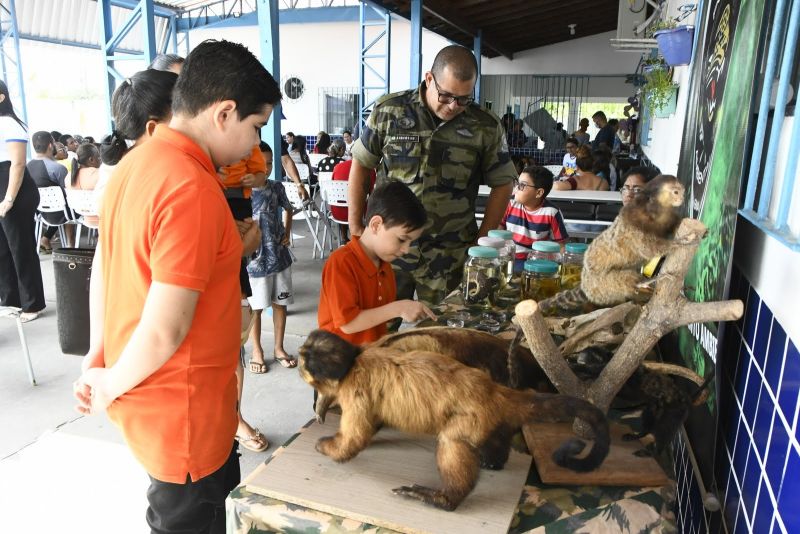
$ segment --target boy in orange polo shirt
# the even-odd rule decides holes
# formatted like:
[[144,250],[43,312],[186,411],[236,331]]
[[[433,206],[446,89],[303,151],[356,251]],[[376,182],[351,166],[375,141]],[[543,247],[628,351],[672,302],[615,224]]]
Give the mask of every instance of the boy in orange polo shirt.
[[355,236],[344,246],[333,252],[323,267],[321,292],[318,310],[318,327],[334,333],[354,344],[365,344],[376,340],[387,333],[387,322],[399,317],[406,321],[415,321],[427,317],[437,319],[430,309],[422,303],[414,300],[396,300],[396,284],[391,262],[408,252],[410,244],[419,237],[427,221],[427,215],[421,202],[405,184],[394,181],[374,190],[369,199],[366,212],[366,227],[360,238]]
[[120,428],[129,447],[150,475],[147,520],[152,532],[224,532],[224,499],[240,478],[234,436],[237,425],[236,386],[235,374],[241,325],[238,271],[243,250],[240,234],[227,205],[215,169],[245,158],[258,143],[258,129],[264,125],[281,96],[276,81],[244,46],[224,41],[205,41],[191,52],[173,91],[173,116],[168,127],[158,124],[152,138],[120,161],[106,190],[101,215],[100,237],[92,277],[92,343],[83,374],[74,385],[82,414],[104,410]]

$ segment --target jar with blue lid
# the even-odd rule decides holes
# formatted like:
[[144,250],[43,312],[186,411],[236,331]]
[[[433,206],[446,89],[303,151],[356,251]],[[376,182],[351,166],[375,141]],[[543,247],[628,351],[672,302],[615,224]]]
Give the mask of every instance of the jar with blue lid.
[[561,289],[572,289],[580,285],[584,256],[587,249],[588,245],[584,243],[568,243],[565,247],[565,252],[563,256],[561,274]]
[[462,286],[462,293],[465,304],[471,306],[475,306],[487,309],[493,306],[496,293],[500,286],[503,275],[499,259],[498,250],[492,247],[482,246],[473,246],[468,249],[468,258],[465,265]]
[[551,241],[537,241],[532,244],[532,250],[528,256],[528,260],[536,260],[536,259],[552,261],[558,264],[559,272],[562,263],[561,248],[561,244]]
[[488,237],[482,237],[478,239],[478,246],[489,246],[498,250],[498,258],[501,270],[503,271],[504,276],[501,277],[501,287],[504,287],[509,280],[506,274],[507,267],[510,262],[513,262],[513,258],[510,253],[504,240],[496,237],[486,236]]
[[553,296],[561,290],[559,271],[559,265],[553,261],[537,259],[525,261],[522,277],[521,297],[523,300],[530,299],[534,300],[538,302],[545,299]]
[[506,272],[506,281],[508,282],[512,280],[514,263],[516,252],[516,245],[513,239],[513,234],[511,231],[498,229],[488,231],[488,237],[503,239],[507,253],[510,258],[509,263],[505,266]]

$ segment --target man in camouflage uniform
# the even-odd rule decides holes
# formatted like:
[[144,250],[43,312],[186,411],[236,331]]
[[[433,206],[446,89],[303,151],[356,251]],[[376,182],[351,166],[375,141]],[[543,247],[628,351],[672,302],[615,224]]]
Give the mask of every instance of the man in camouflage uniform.
[[[394,262],[398,299],[413,298],[415,289],[419,300],[431,305],[437,304],[460,284],[467,248],[491,229],[497,228],[511,195],[516,173],[507,150],[504,131],[498,117],[474,103],[472,97],[477,76],[477,65],[471,50],[454,44],[439,51],[419,88],[387,95],[378,99],[363,131],[351,150],[353,161],[349,178],[350,184],[348,198],[350,232],[359,236],[364,229],[363,218],[369,169],[378,169],[378,184],[396,179],[408,185],[426,207],[429,220],[422,235],[406,255]],[[481,183],[492,187],[480,231],[475,219],[475,205]]]

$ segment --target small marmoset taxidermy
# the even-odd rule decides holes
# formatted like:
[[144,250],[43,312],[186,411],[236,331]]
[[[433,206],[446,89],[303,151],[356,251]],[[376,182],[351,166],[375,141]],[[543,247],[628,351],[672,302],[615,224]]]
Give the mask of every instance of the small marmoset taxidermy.
[[638,433],[631,433],[623,435],[623,440],[630,441],[644,439],[647,448],[636,452],[637,456],[650,456],[654,452],[660,454],[672,440],[688,416],[690,409],[706,388],[714,377],[713,370],[700,386],[693,384],[694,390],[690,391],[677,384],[673,378],[665,374],[654,372],[649,372],[640,368],[628,382],[639,392],[646,404],[642,413],[642,430]]
[[584,458],[575,457],[585,448],[584,442],[576,438],[568,440],[553,453],[554,463],[582,473],[594,469],[606,458],[609,447],[608,423],[603,413],[589,402],[569,396],[514,390],[497,384],[484,372],[464,365],[449,356],[427,351],[408,351],[376,346],[358,347],[327,331],[314,330],[300,348],[299,368],[302,378],[324,396],[337,398],[342,410],[341,426],[335,436],[320,438],[316,450],[338,462],[348,461],[369,445],[372,437],[383,424],[406,432],[437,435],[437,465],[442,481],[442,489],[435,489],[417,485],[395,488],[393,492],[445,510],[454,510],[473,489],[481,466],[500,470],[508,459],[512,434],[525,423],[535,421],[572,421],[577,416],[589,425],[594,435],[594,446]]
[[562,310],[580,310],[586,301],[604,307],[620,304],[637,296],[637,286],[646,279],[639,273],[642,265],[657,256],[665,255],[673,245],[673,235],[683,218],[684,188],[675,176],[660,175],[648,183],[631,203],[625,206],[609,228],[602,232],[589,246],[585,254],[580,287],[560,293],[539,303],[540,308],[544,314],[557,314]]
[[[470,367],[482,370],[489,375],[494,382],[516,389],[532,388],[538,391],[555,392],[555,390],[529,349],[519,345],[519,340],[512,344],[492,334],[467,328],[429,327],[412,329],[402,332],[384,336],[370,345],[371,347],[390,348],[402,351],[420,350],[439,353],[452,358]],[[318,391],[319,396],[316,401],[315,411],[318,422],[324,422],[326,412],[335,398]]]

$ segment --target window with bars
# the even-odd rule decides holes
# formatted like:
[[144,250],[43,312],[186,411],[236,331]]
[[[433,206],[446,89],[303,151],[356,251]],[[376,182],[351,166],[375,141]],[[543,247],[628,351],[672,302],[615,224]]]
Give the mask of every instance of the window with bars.
[[769,20],[764,41],[765,52],[762,56],[760,68],[761,82],[755,108],[758,114],[754,116],[755,127],[747,172],[745,193],[739,213],[763,231],[796,251],[800,251],[800,188],[796,187],[800,149],[800,123],[795,112],[800,74],[798,51],[798,30],[800,26],[800,0],[779,0],[770,6]]
[[336,87],[320,88],[321,108],[323,116],[321,122],[322,129],[330,134],[340,134],[345,130],[352,131],[358,120],[358,88]]

